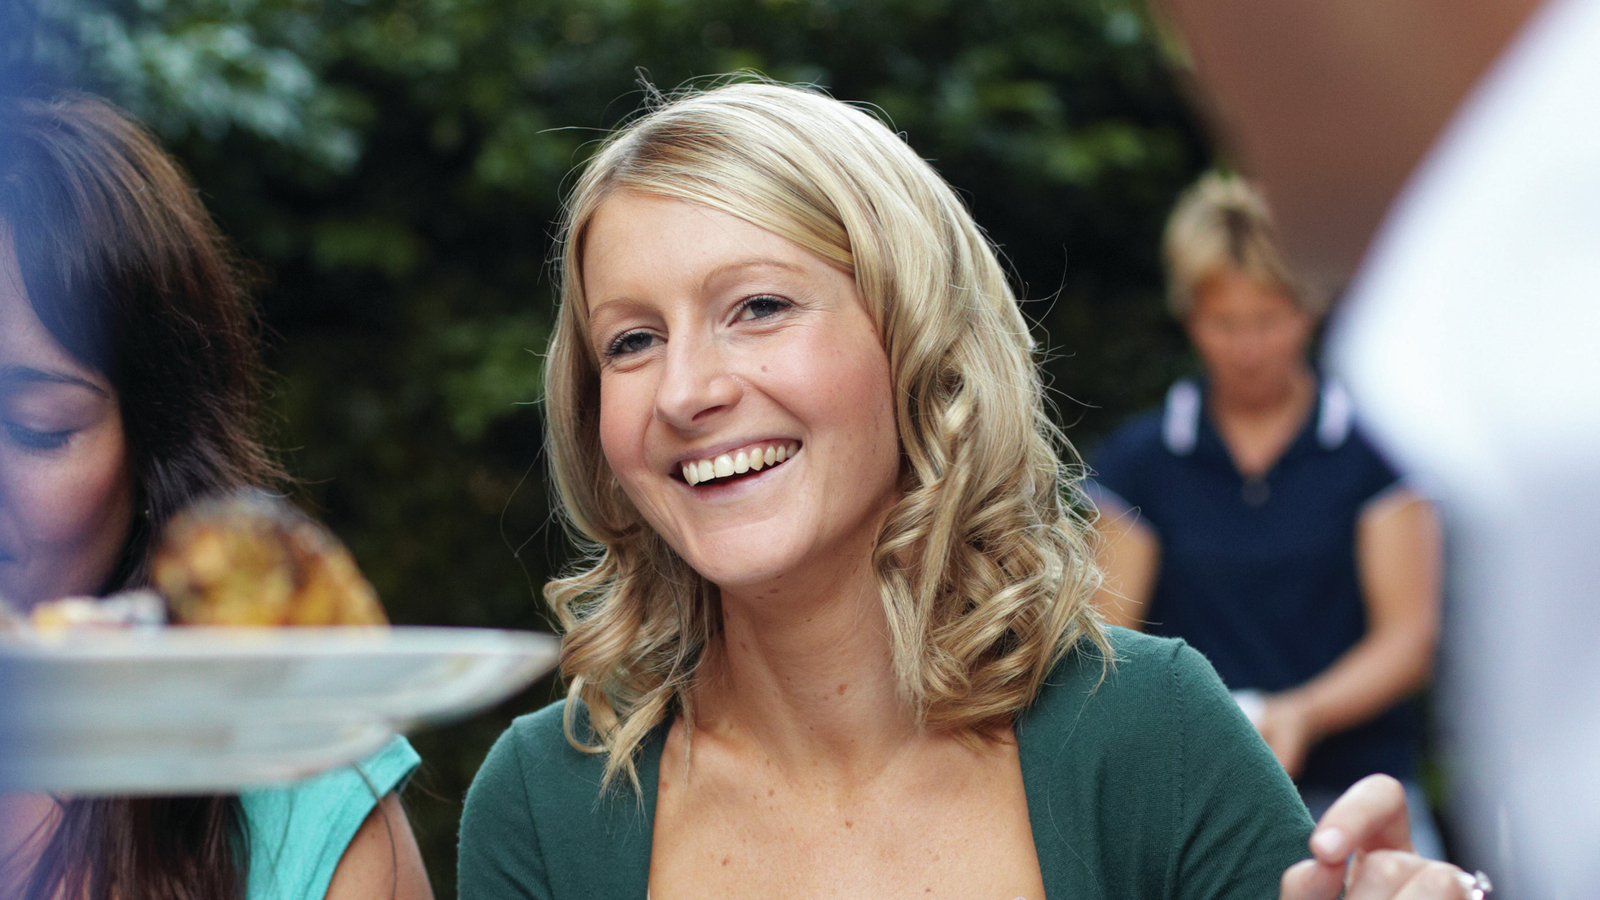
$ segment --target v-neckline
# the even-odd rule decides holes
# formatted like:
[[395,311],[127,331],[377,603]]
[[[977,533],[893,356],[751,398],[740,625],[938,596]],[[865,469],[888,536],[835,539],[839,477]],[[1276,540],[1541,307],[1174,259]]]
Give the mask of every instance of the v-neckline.
[[[653,729],[641,748],[636,766],[640,782],[641,821],[648,825],[642,835],[645,846],[642,871],[638,875],[643,884],[630,895],[644,897],[649,900],[649,877],[654,846],[654,834],[661,763],[668,734],[675,719],[669,718]],[[1056,881],[1052,882],[1052,870],[1048,870],[1044,857],[1040,853],[1040,824],[1033,812],[1043,807],[1045,799],[1043,786],[1036,786],[1029,777],[1024,760],[1033,747],[1027,726],[1030,711],[1026,710],[1018,715],[1013,725],[1013,735],[1017,745],[1017,759],[1024,790],[1024,801],[1028,808],[1030,833],[1041,880],[1048,894],[1049,884],[1058,883],[1065,873],[1055,872]]]
[[1312,390],[1312,401],[1292,436],[1277,455],[1260,473],[1254,475],[1246,474],[1228,443],[1210,409],[1210,393],[1208,385],[1202,382],[1199,415],[1202,444],[1206,438],[1215,441],[1217,449],[1244,491],[1252,484],[1263,484],[1308,441],[1313,440],[1323,401],[1321,379],[1313,375]]

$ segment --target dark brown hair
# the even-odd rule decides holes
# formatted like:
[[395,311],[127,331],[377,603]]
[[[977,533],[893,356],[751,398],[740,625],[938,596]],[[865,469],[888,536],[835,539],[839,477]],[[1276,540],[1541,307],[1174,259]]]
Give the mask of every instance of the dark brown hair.
[[[135,521],[105,592],[145,584],[151,539],[173,513],[202,495],[245,485],[267,486],[281,478],[280,470],[264,450],[257,431],[262,379],[254,315],[233,253],[199,200],[188,178],[140,125],[102,99],[66,93],[46,99],[13,99],[0,106],[0,220],[9,226],[28,298],[44,326],[75,359],[104,375],[117,392],[135,492]],[[28,882],[24,897],[111,898],[222,900],[243,896],[248,862],[242,810],[236,797],[91,798],[68,802]]]

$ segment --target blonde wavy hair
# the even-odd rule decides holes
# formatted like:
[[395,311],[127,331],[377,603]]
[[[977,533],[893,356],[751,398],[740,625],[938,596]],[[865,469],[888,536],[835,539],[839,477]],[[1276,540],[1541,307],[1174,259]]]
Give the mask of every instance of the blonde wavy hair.
[[1314,289],[1296,274],[1280,251],[1276,227],[1265,198],[1246,179],[1213,171],[1205,174],[1181,194],[1165,226],[1163,252],[1168,278],[1168,309],[1180,320],[1189,314],[1197,288],[1204,282],[1230,268],[1262,284],[1278,287],[1303,312],[1319,319],[1326,312],[1330,297]]
[[[896,135],[870,114],[812,90],[768,83],[734,83],[665,100],[607,140],[576,181],[564,213],[559,277],[562,297],[546,373],[551,468],[569,526],[588,553],[574,572],[544,589],[565,631],[560,667],[568,680],[567,737],[580,750],[607,753],[606,784],[622,773],[637,787],[634,753],[652,729],[678,710],[691,718],[693,678],[703,653],[720,629],[717,589],[692,570],[643,519],[610,471],[600,445],[598,364],[588,330],[582,268],[587,227],[605,199],[623,190],[685,201],[728,213],[793,242],[852,275],[889,356],[902,458],[901,495],[888,514],[872,558],[892,641],[893,668],[903,700],[926,728],[972,738],[1010,721],[1030,703],[1053,665],[1083,640],[1109,660],[1109,646],[1089,598],[1099,584],[1087,524],[1077,511],[1080,471],[1067,441],[1049,419],[1028,328],[993,248],[950,187]],[[591,734],[577,734],[576,706],[587,706]]]

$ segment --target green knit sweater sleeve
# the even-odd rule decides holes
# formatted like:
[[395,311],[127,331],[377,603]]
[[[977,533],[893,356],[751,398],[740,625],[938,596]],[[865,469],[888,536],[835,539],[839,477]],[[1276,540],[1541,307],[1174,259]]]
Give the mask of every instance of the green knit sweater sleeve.
[[1184,643],[1112,629],[1115,663],[1105,670],[1092,646],[1079,649],[1060,665],[1016,729],[1032,826],[1048,897],[1160,900],[1262,900],[1275,897],[1282,870],[1306,854],[1311,822],[1291,783],[1203,657]]
[[[517,719],[492,748],[469,789],[459,832],[458,887],[461,900],[564,900],[594,897],[643,898],[647,890],[655,795],[665,727],[658,727],[640,747],[636,762],[642,790],[636,794],[626,783],[601,790],[604,756],[575,749],[566,739],[563,723],[565,700]],[[580,704],[573,714],[578,735],[590,735],[586,710]]]
[[461,900],[511,900],[518,897],[551,900],[544,857],[528,793],[529,775],[525,748],[515,726],[503,733],[493,746],[473,780],[465,802],[458,839],[458,893]]
[[1179,736],[1182,805],[1175,812],[1171,870],[1172,896],[1187,898],[1276,898],[1282,873],[1290,864],[1308,856],[1312,822],[1291,781],[1260,736],[1237,707],[1208,662],[1194,649],[1180,644],[1173,657],[1177,721],[1181,723]]

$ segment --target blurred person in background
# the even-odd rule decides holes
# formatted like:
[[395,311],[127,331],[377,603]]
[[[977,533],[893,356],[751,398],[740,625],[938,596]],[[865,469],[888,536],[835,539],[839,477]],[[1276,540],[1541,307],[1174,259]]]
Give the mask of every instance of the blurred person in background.
[[1421,720],[1412,697],[1431,672],[1438,619],[1440,552],[1437,523],[1430,504],[1405,486],[1357,429],[1348,395],[1313,369],[1306,354],[1325,307],[1322,294],[1307,289],[1281,258],[1266,203],[1242,178],[1210,173],[1185,192],[1169,217],[1164,244],[1171,310],[1182,323],[1201,360],[1204,378],[1179,380],[1169,391],[1163,408],[1138,417],[1116,433],[1098,453],[1091,491],[1101,509],[1102,561],[1108,576],[1097,602],[1110,622],[1188,641],[1210,659],[1297,785],[1315,818],[1340,794],[1367,774],[1386,773],[1406,785],[1415,847],[1423,855],[1442,859],[1442,848],[1417,778]]
[[[171,515],[201,495],[243,486],[271,486],[282,474],[258,441],[257,417],[262,378],[251,310],[236,261],[185,176],[139,125],[103,101],[80,95],[6,101],[0,109],[0,595],[22,610],[66,595],[99,595],[146,584],[151,541]],[[31,900],[93,898],[423,898],[431,896],[419,854],[395,790],[417,765],[417,756],[401,737],[364,762],[297,785],[212,797],[68,798],[39,795],[6,797],[0,851],[0,895]]]
[[[1316,4],[1279,0],[1160,0],[1186,42],[1214,121],[1273,201],[1288,249],[1300,269],[1331,285],[1355,275],[1330,337],[1330,361],[1357,399],[1375,438],[1440,506],[1451,551],[1437,693],[1450,742],[1451,813],[1463,860],[1488,869],[1506,900],[1593,897],[1600,881],[1600,584],[1600,263],[1600,0],[1341,0]],[[1346,851],[1363,843],[1344,833],[1318,853],[1324,887]]]

